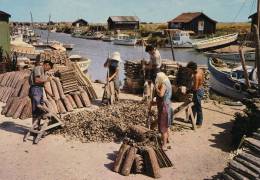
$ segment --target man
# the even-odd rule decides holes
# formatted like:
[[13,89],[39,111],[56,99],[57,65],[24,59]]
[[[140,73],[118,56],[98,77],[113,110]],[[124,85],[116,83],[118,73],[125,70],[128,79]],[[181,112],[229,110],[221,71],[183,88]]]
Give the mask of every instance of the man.
[[201,102],[202,99],[204,94],[203,84],[204,80],[204,72],[203,70],[198,68],[196,63],[191,61],[187,64],[187,68],[189,68],[192,70],[193,76],[193,84],[192,88],[193,96],[193,103],[194,101],[193,111],[194,115],[196,112],[197,116],[197,120],[196,124],[198,127],[199,129],[202,125],[203,120],[203,116]]
[[145,49],[146,52],[150,55],[150,59],[148,67],[149,68],[150,78],[153,82],[154,83],[155,83],[156,75],[160,72],[161,64],[162,64],[161,60],[161,56],[159,52],[156,48],[151,45],[147,45]]
[[110,56],[104,64],[104,67],[107,67],[109,72],[107,81],[109,82],[113,81],[114,82],[115,92],[115,100],[119,100],[120,87],[119,76],[119,64],[121,61],[120,53],[118,52],[114,52],[113,54],[112,52],[111,58]]
[[30,95],[32,103],[32,109],[33,121],[33,125],[35,125],[36,127],[35,121],[38,121],[37,123],[41,123],[37,120],[39,120],[39,118],[42,114],[42,112],[38,107],[38,106],[43,104],[43,91],[44,83],[48,81],[50,81],[51,78],[47,76],[46,77],[46,72],[53,68],[53,63],[49,61],[44,61],[42,67],[41,65],[37,63],[37,64],[32,71],[30,77],[30,86],[31,84],[30,91]]

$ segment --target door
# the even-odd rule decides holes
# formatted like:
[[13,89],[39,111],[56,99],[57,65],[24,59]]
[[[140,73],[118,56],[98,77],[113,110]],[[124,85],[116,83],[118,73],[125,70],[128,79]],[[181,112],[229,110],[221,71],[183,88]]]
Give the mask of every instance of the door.
[[198,32],[202,34],[203,34],[204,30],[204,21],[198,21]]

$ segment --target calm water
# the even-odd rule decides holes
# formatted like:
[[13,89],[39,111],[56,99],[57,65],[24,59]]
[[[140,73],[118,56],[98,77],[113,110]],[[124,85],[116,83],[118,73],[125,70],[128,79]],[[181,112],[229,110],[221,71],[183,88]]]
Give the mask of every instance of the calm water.
[[[61,33],[50,33],[49,40],[55,40],[59,41],[63,43],[70,43],[75,45],[73,50],[69,54],[78,54],[84,57],[91,59],[91,64],[89,68],[89,73],[93,81],[94,80],[99,79],[104,80],[106,76],[106,69],[102,66],[107,58],[109,53],[116,51],[120,52],[122,61],[133,59],[142,59],[143,57],[148,60],[149,58],[148,54],[144,52],[143,48],[138,46],[136,47],[127,46],[113,45],[112,43],[95,40],[89,40],[77,38],[74,38],[67,34]],[[200,53],[197,52],[191,48],[192,49],[175,49],[175,56],[177,61],[186,62],[193,60],[199,64],[207,64],[207,58]],[[171,50],[167,48],[159,49],[159,50],[163,59],[172,59]],[[47,31],[39,31],[38,33],[42,36],[42,40],[46,41],[47,37]],[[124,77],[123,68],[123,63],[121,63],[121,70],[120,77],[121,81]]]

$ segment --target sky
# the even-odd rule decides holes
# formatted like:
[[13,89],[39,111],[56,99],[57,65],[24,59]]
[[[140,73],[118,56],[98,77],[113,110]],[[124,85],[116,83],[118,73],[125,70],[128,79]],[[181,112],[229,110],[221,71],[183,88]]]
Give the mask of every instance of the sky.
[[31,10],[35,22],[47,22],[50,14],[51,14],[51,20],[56,22],[61,21],[73,21],[81,17],[91,23],[105,23],[109,16],[134,15],[138,16],[142,22],[166,22],[174,18],[184,12],[203,12],[211,18],[219,22],[244,22],[248,21],[248,16],[256,11],[256,0],[0,0],[0,10],[12,14],[11,21],[30,21],[30,12]]

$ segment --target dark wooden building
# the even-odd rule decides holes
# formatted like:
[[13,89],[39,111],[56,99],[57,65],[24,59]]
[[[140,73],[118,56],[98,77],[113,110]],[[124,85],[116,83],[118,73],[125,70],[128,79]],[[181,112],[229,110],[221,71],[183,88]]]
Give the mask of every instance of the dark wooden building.
[[[255,13],[251,15],[247,18],[251,19],[251,32],[253,32],[253,26],[256,25],[257,25],[257,13]],[[260,29],[260,28],[259,27],[259,29]]]
[[139,25],[140,21],[138,17],[136,16],[110,16],[107,21],[108,25],[108,29],[111,30],[134,30],[139,29]]
[[168,28],[171,29],[177,29],[193,31],[197,34],[211,34],[215,33],[216,29],[216,25],[217,21],[214,20],[205,15],[204,13],[200,12],[190,12],[186,13],[183,13],[172,20],[168,22]]
[[72,23],[72,26],[79,27],[84,26],[88,26],[88,22],[85,20],[83,19],[79,19],[77,20]]

